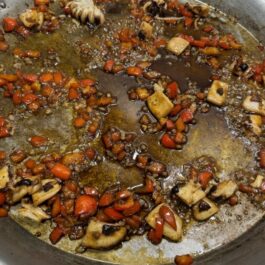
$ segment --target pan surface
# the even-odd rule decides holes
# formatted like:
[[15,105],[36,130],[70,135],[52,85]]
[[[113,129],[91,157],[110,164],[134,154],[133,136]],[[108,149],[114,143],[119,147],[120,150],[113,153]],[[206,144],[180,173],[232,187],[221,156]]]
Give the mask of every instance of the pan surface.
[[[224,207],[213,222],[201,225],[196,223],[190,227],[183,241],[177,244],[165,241],[157,247],[152,246],[145,238],[134,237],[131,241],[124,243],[121,249],[105,252],[87,252],[81,255],[83,257],[73,256],[52,248],[26,233],[11,220],[1,220],[1,245],[5,243],[5,247],[0,250],[3,261],[9,264],[22,264],[30,256],[29,260],[35,262],[40,259],[41,264],[71,264],[86,264],[85,258],[92,260],[89,264],[98,264],[97,260],[116,264],[134,264],[138,262],[141,254],[141,264],[170,264],[175,256],[187,253],[207,255],[198,259],[198,264],[247,264],[251,260],[251,264],[263,264],[265,258],[257,249],[262,246],[263,239],[262,237],[263,227],[260,223],[258,228],[254,229],[229,247],[227,252],[221,248],[234,240],[261,221],[264,211],[255,207],[243,198],[242,204],[233,209],[233,213],[231,216],[229,207]],[[242,167],[253,168],[254,158],[256,151],[255,147],[249,146],[241,140],[232,135],[222,114],[213,109],[209,114],[199,116],[197,124],[189,134],[189,142],[182,153],[172,153],[171,155],[156,147],[156,140],[151,136],[147,138],[150,153],[156,158],[170,165],[170,175],[168,185],[177,177],[182,165],[197,157],[204,155],[209,155],[217,159],[221,177]],[[139,133],[139,129],[136,125],[139,118],[137,113],[141,106],[129,101],[127,95],[127,89],[136,86],[132,79],[121,76],[114,77],[95,70],[92,74],[98,79],[102,91],[110,91],[119,98],[119,106],[113,108],[106,120],[106,128],[111,125],[117,126],[122,129]],[[67,143],[67,139],[74,139],[75,135],[68,129],[72,119],[71,110],[61,109],[48,122],[46,116],[41,114],[25,123],[16,125],[20,128],[20,133],[26,139],[33,129],[37,127],[35,133],[50,133],[55,142],[60,138]],[[238,18],[240,22],[261,39],[265,38],[263,33],[265,24],[262,19],[265,12],[265,4],[261,1],[253,1],[242,4],[238,1],[222,2],[210,1],[210,3]],[[93,170],[87,173],[89,185],[94,182],[92,176],[100,176],[103,188],[113,181],[118,181],[124,184],[136,185],[142,181],[138,171],[131,171],[129,175],[133,177],[133,183],[122,168],[110,162],[105,162],[104,168]],[[82,62],[78,58],[64,56],[66,62],[62,62],[61,70],[75,75],[76,68],[70,66],[77,65],[82,66]],[[21,1],[7,1],[7,8],[2,9],[0,15],[12,12],[16,13],[25,8]],[[20,224],[33,234],[41,231],[41,239],[48,241],[47,234],[48,224],[42,228],[29,226],[24,223]],[[0,143],[0,148],[8,146],[10,150],[17,144],[27,149],[23,139],[17,136],[17,140]],[[49,37],[49,42],[61,46],[68,40],[64,38],[64,31],[55,36]],[[237,25],[232,29],[242,41],[250,36],[245,30]],[[57,247],[71,253],[76,243],[71,244],[66,240],[62,240]],[[29,40],[28,45],[42,45],[43,37],[38,35],[35,39]],[[0,110],[8,112],[8,103],[1,99]],[[11,255],[18,255],[20,252],[22,259],[14,261]],[[35,126],[40,120],[45,124],[49,124],[49,127]],[[252,236],[256,237],[248,242],[244,242],[245,238]],[[193,77],[198,83],[200,77],[195,73]],[[163,62],[153,67],[164,68]],[[234,249],[234,245],[243,243],[241,247]],[[214,253],[205,254],[216,248],[219,249]],[[256,261],[250,258],[254,251]],[[254,39],[250,41],[253,46],[257,44]],[[62,49],[62,53],[67,54],[67,50]],[[80,34],[77,29],[76,37]],[[204,127],[209,128],[205,133]],[[227,256],[222,258],[223,252]],[[36,251],[37,255],[30,254]],[[251,11],[256,16],[251,16]],[[46,257],[41,259],[39,255]],[[88,38],[88,42],[93,40]],[[55,144],[54,148],[59,148]],[[12,247],[12,251],[7,250]]]

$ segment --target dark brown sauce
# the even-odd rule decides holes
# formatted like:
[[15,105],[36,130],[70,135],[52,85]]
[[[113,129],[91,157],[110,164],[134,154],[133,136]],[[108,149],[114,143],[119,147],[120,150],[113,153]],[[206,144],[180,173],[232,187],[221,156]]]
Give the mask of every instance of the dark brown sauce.
[[151,65],[152,69],[159,72],[164,75],[167,75],[179,83],[181,90],[183,91],[187,90],[189,81],[196,82],[198,87],[203,90],[210,86],[211,82],[210,80],[211,74],[210,67],[204,64],[199,64],[191,60],[180,60],[168,58],[163,58],[156,61]]

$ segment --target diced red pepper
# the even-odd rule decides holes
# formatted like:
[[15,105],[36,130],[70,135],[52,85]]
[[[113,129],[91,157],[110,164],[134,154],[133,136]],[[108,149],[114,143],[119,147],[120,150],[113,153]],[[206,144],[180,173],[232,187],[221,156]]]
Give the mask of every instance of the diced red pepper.
[[159,38],[154,41],[154,46],[157,48],[165,47],[167,45],[167,41],[165,39]]
[[110,205],[114,202],[115,198],[114,194],[111,192],[105,192],[101,197],[99,201],[99,206],[101,207],[105,207]]
[[175,116],[180,112],[182,108],[181,104],[176,104],[173,108],[170,113],[170,116]]
[[71,100],[76,100],[80,98],[80,94],[78,90],[74,88],[70,88],[68,94],[68,99]]
[[63,76],[61,72],[57,72],[53,73],[53,79],[56,85],[62,85],[63,83]]
[[135,76],[138,77],[142,75],[143,71],[140,67],[128,67],[127,70],[127,74],[131,76]]
[[177,229],[176,221],[175,218],[174,214],[167,206],[163,205],[162,205],[159,210],[159,214],[163,220],[167,223],[175,230]]
[[120,191],[116,194],[116,198],[119,199],[124,199],[128,198],[132,196],[132,193],[126,189]]
[[0,138],[4,138],[9,136],[9,132],[7,128],[5,127],[0,127]]
[[0,151],[0,160],[2,160],[6,159],[6,152],[1,150]]
[[186,126],[181,117],[177,119],[176,124],[176,128],[178,132],[182,132],[185,131],[186,127]]
[[23,74],[23,77],[25,81],[32,83],[36,82],[38,80],[38,76],[35,74]]
[[162,218],[158,217],[157,216],[156,221],[155,229],[151,229],[148,233],[148,238],[152,243],[156,245],[160,243],[162,239],[163,235],[164,224],[164,220]]
[[227,50],[231,48],[229,43],[226,41],[224,41],[220,40],[219,42],[219,46],[224,49]]
[[104,71],[108,72],[112,72],[114,64],[115,64],[114,60],[110,60],[106,61],[106,62],[103,68],[104,70]]
[[18,24],[17,25],[17,20],[13,18],[9,17],[5,17],[3,20],[3,28],[5,32],[10,32],[14,31]]
[[171,130],[175,128],[175,125],[173,121],[169,119],[166,121],[166,126],[167,130]]
[[39,97],[34,94],[26,94],[26,95],[22,97],[22,102],[27,105],[31,104],[32,103],[36,100],[39,99],[37,98]]
[[9,45],[4,41],[0,41],[0,51],[3,52],[7,51],[9,47]]
[[31,145],[35,147],[39,147],[47,145],[48,139],[46,137],[40,136],[32,136],[30,139],[30,141]]
[[162,137],[161,139],[161,143],[165,148],[174,149],[176,148],[176,144],[174,140],[171,138],[169,134],[165,133]]
[[54,81],[54,77],[52,73],[45,73],[41,74],[39,80],[41,81],[39,82],[46,83]]
[[67,167],[64,165],[60,163],[56,163],[51,169],[51,173],[56,177],[62,180],[68,180],[71,176],[71,170]]
[[123,215],[114,209],[110,207],[108,208],[106,208],[103,210],[104,214],[105,214],[113,220],[116,221],[122,220],[124,217]]
[[265,168],[265,148],[262,148],[259,153],[258,155],[259,157],[259,164],[261,168]]
[[7,84],[7,81],[1,78],[0,79],[0,87],[1,87]]
[[198,179],[203,189],[207,188],[207,186],[210,180],[212,179],[213,175],[212,173],[208,171],[206,171],[199,173],[198,178]]
[[4,208],[0,208],[0,218],[5,217],[9,216],[8,215],[8,211]]
[[153,193],[154,191],[154,183],[150,178],[146,178],[145,181],[145,186],[142,188],[138,190],[137,189],[137,193],[144,194]]
[[34,3],[36,6],[47,5],[49,4],[50,0],[34,0]]
[[41,93],[44,97],[49,97],[54,93],[54,89],[50,86],[46,85],[48,86],[43,87]]
[[96,213],[98,205],[98,204],[97,200],[93,197],[88,195],[82,195],[78,197],[75,203],[75,215],[78,216],[84,214],[87,216],[92,216]]
[[175,259],[175,264],[178,265],[192,265],[193,263],[193,258],[189,255],[183,255],[181,256],[176,256]]
[[26,168],[32,170],[36,165],[36,161],[32,159],[28,159],[25,163]]
[[189,18],[193,17],[193,14],[189,11],[187,9],[183,4],[179,4],[178,6],[178,10],[180,14],[186,17],[191,17]]
[[130,208],[134,205],[134,201],[131,195],[128,199],[124,200],[121,199],[116,201],[113,206],[115,210],[119,211],[123,211]]
[[204,32],[209,33],[213,31],[214,29],[215,28],[211,25],[206,25],[203,29]]
[[80,81],[80,85],[83,87],[89,86],[93,86],[95,84],[95,80],[89,79],[84,79]]
[[0,74],[0,79],[3,79],[11,83],[16,82],[18,80],[18,76],[15,74]]
[[58,226],[54,228],[49,237],[50,240],[52,244],[54,244],[58,243],[63,236],[64,236],[64,232],[63,229]]
[[129,216],[133,215],[137,213],[141,210],[141,205],[139,201],[138,200],[134,201],[134,202],[133,206],[123,211],[123,215],[125,216]]
[[41,54],[40,51],[34,50],[29,50],[25,51],[26,58],[27,57],[31,58],[36,59],[40,58]]
[[6,196],[4,192],[0,192],[0,206],[2,206],[6,201]]
[[24,38],[25,38],[29,37],[30,33],[30,31],[25,27],[21,25],[21,26],[16,27],[16,29],[15,29],[17,33],[23,37]]
[[190,27],[193,23],[193,19],[189,17],[185,17],[184,23],[186,27]]
[[189,35],[181,34],[178,36],[186,40],[190,43],[192,43],[194,40],[193,36]]
[[5,126],[6,122],[4,117],[0,116],[0,127],[1,127]]
[[91,160],[93,160],[95,158],[96,152],[93,148],[87,148],[85,152],[86,156]]
[[184,144],[185,142],[185,138],[183,133],[181,132],[177,132],[174,138],[175,142],[178,144]]
[[125,220],[126,224],[130,226],[133,229],[138,229],[141,225],[142,222],[140,217],[136,215],[133,215],[133,216],[125,218]]
[[51,215],[53,218],[57,216],[61,213],[61,201],[59,197],[60,196],[56,196],[55,200],[54,201],[52,206]]
[[172,82],[167,85],[167,89],[166,89],[168,97],[171,99],[175,99],[177,97],[179,89],[177,82]]
[[183,121],[184,123],[188,123],[188,122],[192,121],[193,117],[193,113],[190,109],[186,109],[181,112],[180,117]]
[[204,40],[194,40],[190,43],[192,44],[190,45],[201,48],[205,48],[206,45],[206,41]]
[[79,128],[81,128],[85,126],[86,122],[82,117],[78,117],[74,119],[74,127]]
[[93,187],[86,186],[85,188],[84,186],[84,190],[85,194],[93,197],[98,197],[99,193],[97,189]]
[[263,64],[260,64],[256,65],[253,69],[253,70],[256,75],[260,75],[263,71],[264,73],[264,65]]

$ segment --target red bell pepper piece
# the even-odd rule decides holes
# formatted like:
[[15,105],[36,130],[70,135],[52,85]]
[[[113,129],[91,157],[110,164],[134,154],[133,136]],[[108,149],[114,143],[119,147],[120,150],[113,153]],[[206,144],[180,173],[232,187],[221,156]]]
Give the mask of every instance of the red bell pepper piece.
[[176,221],[175,218],[174,214],[167,206],[163,205],[162,205],[159,210],[159,214],[163,220],[167,223],[175,230],[177,229]]
[[176,144],[174,140],[171,138],[169,134],[165,133],[162,137],[161,139],[161,143],[165,148],[174,149],[176,148]]
[[98,204],[97,200],[93,197],[88,195],[81,195],[76,199],[75,206],[75,215],[78,216],[82,215],[83,214],[88,216],[92,216],[96,213],[98,205]]

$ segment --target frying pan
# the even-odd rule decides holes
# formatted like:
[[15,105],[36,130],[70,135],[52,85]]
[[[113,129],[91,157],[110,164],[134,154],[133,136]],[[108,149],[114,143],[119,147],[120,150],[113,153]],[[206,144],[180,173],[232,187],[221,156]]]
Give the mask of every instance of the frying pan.
[[[126,251],[122,252],[123,258],[116,256],[116,260],[108,253],[100,258],[97,254],[88,260],[89,256],[82,257],[64,252],[51,246],[31,235],[11,219],[0,219],[0,256],[3,264],[21,265],[28,264],[38,264],[42,265],[51,264],[105,264],[109,263],[132,264],[130,258],[136,256],[138,263],[145,264],[152,264],[152,261],[145,256],[143,252],[139,252],[139,257],[136,252],[141,250],[135,244],[125,246]],[[251,264],[256,265],[265,263],[265,256],[263,252],[263,247],[265,232],[265,226],[262,220],[262,213],[257,213],[251,207],[248,209],[250,213],[244,222],[236,222],[220,228],[215,227],[210,229],[208,234],[213,234],[211,240],[220,244],[215,245],[216,249],[204,255],[202,255],[196,260],[196,264]],[[224,135],[228,135],[229,133],[220,114],[216,112],[211,112],[206,120],[202,118],[200,125],[196,129],[196,134],[191,132],[190,141],[193,148],[200,143],[203,147],[202,138],[211,139],[212,143],[208,144],[210,153],[215,156],[222,151],[223,157],[231,157],[234,151],[238,157],[233,163],[232,168],[241,163],[241,159],[246,163],[250,163],[253,158],[253,154],[248,156],[242,146],[236,141],[229,136],[222,146],[216,145]],[[265,37],[264,32],[265,22],[263,17],[265,13],[265,3],[263,0],[247,1],[242,0],[224,1],[213,1],[205,1],[234,17],[238,18],[239,22],[262,41],[265,42]],[[113,90],[115,95],[122,99],[122,106],[131,107],[125,99],[127,95],[120,83],[121,79],[111,79],[102,73],[98,73],[98,77],[101,81],[102,90],[106,87]],[[4,8],[0,10],[0,19],[7,14],[15,14],[24,9],[26,1],[16,0],[7,0],[5,4],[1,4]],[[180,250],[172,249],[172,245],[165,243],[162,247],[166,254],[173,256]],[[208,120],[210,125],[208,135],[199,135],[205,125],[207,125]],[[133,86],[132,80],[122,80],[128,86]],[[132,115],[131,120],[131,129],[134,129],[133,125],[136,117]],[[196,242],[190,241],[186,241],[189,246],[194,244],[196,250]],[[212,137],[217,128],[221,129],[220,133]],[[152,151],[163,158],[163,154],[159,154],[155,148]],[[184,163],[183,159],[179,158],[179,163]],[[137,113],[134,108],[130,113]],[[130,121],[126,126],[130,127]],[[197,252],[200,254],[200,247]],[[121,120],[125,118],[121,115]],[[158,253],[153,252],[154,256]],[[255,219],[251,217],[256,215]],[[245,221],[249,218],[249,222]],[[94,260],[99,259],[103,261]]]

